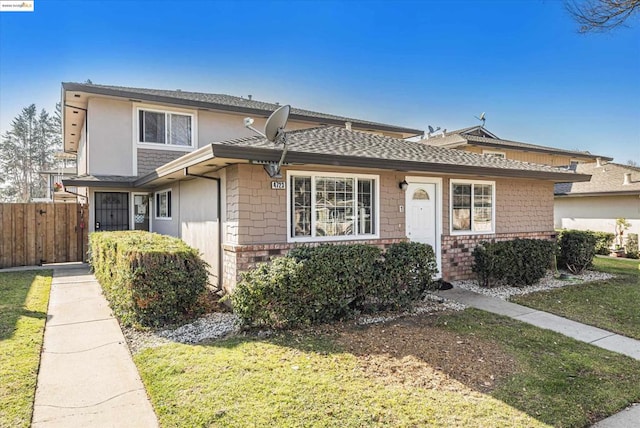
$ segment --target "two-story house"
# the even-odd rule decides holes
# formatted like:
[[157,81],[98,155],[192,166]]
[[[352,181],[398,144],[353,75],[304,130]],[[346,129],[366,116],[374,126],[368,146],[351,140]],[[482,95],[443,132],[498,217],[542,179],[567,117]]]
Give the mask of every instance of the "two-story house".
[[90,207],[90,231],[139,229],[177,236],[201,251],[211,267],[212,280],[228,291],[233,288],[240,272],[302,244],[355,242],[384,246],[407,239],[432,244],[444,279],[471,277],[471,253],[477,242],[521,237],[544,238],[553,237],[553,183],[589,180],[589,176],[549,166],[487,156],[405,140],[423,134],[420,130],[293,108],[285,130],[288,148],[281,178],[273,179],[265,173],[264,164],[279,160],[283,149],[244,127],[243,118],[252,116],[258,129],[279,105],[226,95],[68,83],[62,85],[64,148],[78,155],[78,176],[63,182],[76,187]]

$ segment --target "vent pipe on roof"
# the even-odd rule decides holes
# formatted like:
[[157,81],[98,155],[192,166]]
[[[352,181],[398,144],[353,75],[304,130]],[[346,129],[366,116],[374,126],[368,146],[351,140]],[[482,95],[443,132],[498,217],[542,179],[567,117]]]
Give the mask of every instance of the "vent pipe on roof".
[[250,93],[248,96],[248,100],[252,100],[252,96]]
[[596,167],[602,167],[602,162],[600,157],[597,157],[596,160]]
[[349,131],[353,130],[352,129],[352,123],[350,121],[346,121],[348,122],[345,122],[345,128]]
[[623,185],[630,185],[631,183],[631,174],[630,172],[628,173],[624,173],[624,178]]
[[447,131],[446,127],[445,129],[443,129],[442,133],[441,137],[442,135],[442,138],[444,138]]

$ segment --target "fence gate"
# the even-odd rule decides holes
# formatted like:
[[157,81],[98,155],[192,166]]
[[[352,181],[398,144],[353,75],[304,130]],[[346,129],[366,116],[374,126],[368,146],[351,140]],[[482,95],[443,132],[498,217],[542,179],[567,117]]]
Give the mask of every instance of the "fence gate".
[[0,205],[0,268],[37,265],[47,263],[85,261],[86,257],[88,237],[86,225],[88,217],[88,206],[84,204],[60,203],[9,203]]

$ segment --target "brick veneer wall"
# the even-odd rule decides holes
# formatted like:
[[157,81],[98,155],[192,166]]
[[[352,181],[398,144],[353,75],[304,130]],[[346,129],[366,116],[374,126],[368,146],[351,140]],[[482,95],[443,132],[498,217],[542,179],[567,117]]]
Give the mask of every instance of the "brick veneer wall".
[[[227,292],[231,292],[240,278],[240,274],[255,267],[259,263],[269,261],[274,258],[286,255],[291,249],[302,244],[288,243],[283,243],[279,244],[234,245],[223,244],[223,289]],[[331,244],[343,245],[350,244],[359,244],[374,245],[384,249],[395,243],[406,241],[406,237],[396,239],[355,240],[331,242]],[[321,245],[325,243],[310,243],[304,245],[313,246]]]
[[554,240],[556,235],[554,231],[546,232],[529,232],[482,235],[450,235],[442,237],[442,262],[443,278],[448,281],[470,279],[476,277],[472,271],[473,259],[473,251],[478,244],[483,241],[492,242],[511,240],[518,238],[533,239],[543,239]]
[[182,156],[188,152],[180,151],[173,151],[149,149],[138,149],[137,154],[137,160],[138,176],[143,176],[153,171],[157,168],[165,164]]

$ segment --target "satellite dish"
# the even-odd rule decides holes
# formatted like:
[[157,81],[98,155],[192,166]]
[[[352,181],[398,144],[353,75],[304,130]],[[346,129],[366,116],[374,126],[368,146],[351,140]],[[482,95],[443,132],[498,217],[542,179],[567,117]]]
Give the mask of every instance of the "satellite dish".
[[264,169],[270,178],[282,178],[281,167],[284,162],[288,147],[287,146],[286,135],[284,130],[290,113],[290,105],[284,105],[275,110],[266,121],[265,126],[264,133],[260,132],[252,126],[254,121],[251,117],[244,118],[244,124],[246,128],[250,129],[268,140],[275,143],[283,143],[283,150],[279,162],[271,162],[264,165]]
[[483,128],[486,121],[485,114],[485,112],[482,112],[480,116],[481,117],[475,116],[473,116],[477,119],[482,122],[482,124]]
[[277,142],[279,135],[284,133],[284,129],[286,125],[290,112],[290,105],[285,105],[275,110],[267,120],[265,124],[265,130],[264,134],[267,139],[272,142]]
[[435,131],[433,127],[429,125],[428,127],[429,131],[429,133],[434,133]]

